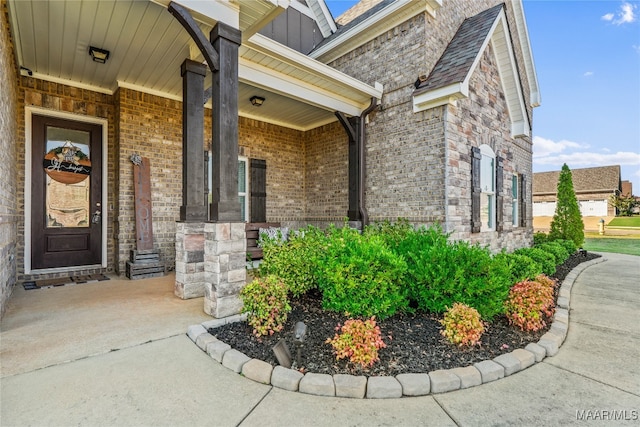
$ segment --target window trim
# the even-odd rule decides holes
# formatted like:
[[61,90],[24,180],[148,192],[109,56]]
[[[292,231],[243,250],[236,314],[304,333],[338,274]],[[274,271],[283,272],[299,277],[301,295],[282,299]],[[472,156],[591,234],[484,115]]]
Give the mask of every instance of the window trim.
[[520,227],[520,187],[520,175],[515,172],[512,176],[512,189],[511,193],[512,205],[512,225],[514,229]]
[[[480,163],[480,200],[481,222],[480,232],[496,231],[496,223],[497,219],[496,210],[496,195],[497,197],[496,186],[497,156],[491,147],[485,144],[483,144],[479,147],[481,156]],[[483,178],[485,176],[489,176],[484,169],[486,164],[484,160],[488,158],[491,160],[491,171],[490,171],[492,191],[489,191]],[[487,197],[487,224],[482,219],[482,211],[485,204],[485,194]]]

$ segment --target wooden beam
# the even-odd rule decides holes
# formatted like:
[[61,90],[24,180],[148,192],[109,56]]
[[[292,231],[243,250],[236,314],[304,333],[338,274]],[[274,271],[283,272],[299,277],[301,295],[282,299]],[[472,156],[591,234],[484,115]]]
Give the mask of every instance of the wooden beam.
[[217,71],[220,67],[220,62],[218,54],[187,9],[172,1],[169,5],[168,10],[180,23],[187,31],[202,53],[209,67],[213,71]]

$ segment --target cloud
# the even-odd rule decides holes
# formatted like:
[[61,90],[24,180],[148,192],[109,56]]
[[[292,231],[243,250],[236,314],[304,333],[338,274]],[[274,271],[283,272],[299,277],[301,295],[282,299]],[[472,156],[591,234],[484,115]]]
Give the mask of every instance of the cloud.
[[623,2],[619,10],[615,13],[607,13],[600,18],[605,21],[610,22],[616,25],[620,25],[635,22],[637,18],[635,11],[637,5],[627,2]]
[[586,77],[590,77],[594,75],[595,74],[591,71],[588,71],[584,73],[583,76]]
[[632,47],[636,52],[636,53],[640,54],[640,45],[632,45]]
[[573,152],[575,153],[561,154],[554,156],[547,156],[539,158],[534,157],[534,163],[541,165],[561,165],[566,163],[572,167],[581,166],[595,166],[618,165],[627,165],[636,166],[640,164],[640,153],[628,152],[619,152],[606,154],[591,152]]
[[612,13],[607,13],[601,17],[601,19],[607,21],[611,21],[613,20],[615,15]]
[[604,152],[608,152],[607,153],[611,152],[611,150],[605,147],[605,148],[600,149]]
[[534,136],[533,141],[533,155],[534,159],[540,157],[546,157],[552,154],[560,153],[568,149],[584,149],[589,148],[589,146],[575,142],[564,140],[557,142],[537,136]]

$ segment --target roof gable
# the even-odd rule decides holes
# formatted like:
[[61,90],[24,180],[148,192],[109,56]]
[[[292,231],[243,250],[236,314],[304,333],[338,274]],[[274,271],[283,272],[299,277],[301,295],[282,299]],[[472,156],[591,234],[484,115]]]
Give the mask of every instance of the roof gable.
[[[620,165],[610,166],[576,169],[571,170],[573,186],[576,194],[593,193],[604,193],[613,192],[620,189],[621,184],[620,175]],[[560,171],[552,171],[550,172],[541,172],[533,174],[533,195],[543,195],[556,194]]]
[[459,99],[467,98],[469,94],[469,82],[487,46],[492,43],[511,121],[511,132],[513,136],[530,136],[530,125],[510,35],[503,3],[482,12],[464,21],[427,78],[418,85],[413,95],[414,113],[454,102]]

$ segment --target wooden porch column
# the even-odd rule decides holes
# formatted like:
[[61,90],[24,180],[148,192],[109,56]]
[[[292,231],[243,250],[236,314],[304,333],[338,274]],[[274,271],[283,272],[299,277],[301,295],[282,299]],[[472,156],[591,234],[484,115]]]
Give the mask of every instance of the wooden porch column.
[[204,78],[206,74],[206,66],[188,59],[181,64],[181,75],[183,79],[183,166],[182,205],[180,209],[180,221],[191,222],[202,222],[207,221],[207,207],[204,202],[203,195],[205,185],[203,172],[204,164],[204,151],[203,147],[204,133],[204,108],[203,104]]
[[360,210],[361,201],[360,200],[360,188],[361,184],[360,179],[361,175],[360,150],[361,139],[359,134],[361,117],[356,116],[348,118],[341,112],[336,112],[336,116],[339,120],[347,133],[349,141],[348,146],[348,212],[347,214],[349,221],[361,221],[362,217]]
[[210,34],[211,43],[219,56],[219,70],[213,70],[212,101],[213,134],[212,139],[212,199],[210,220],[216,222],[230,222],[241,221],[241,209],[238,194],[238,49],[241,43],[241,31],[220,22],[213,29]]

